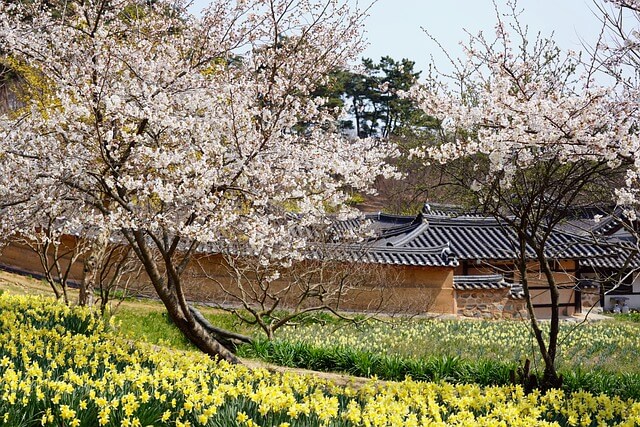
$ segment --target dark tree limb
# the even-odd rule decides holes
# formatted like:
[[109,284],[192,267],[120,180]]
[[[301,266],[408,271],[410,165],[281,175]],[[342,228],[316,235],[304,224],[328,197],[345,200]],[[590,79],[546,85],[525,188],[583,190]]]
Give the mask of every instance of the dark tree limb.
[[191,305],[189,305],[189,310],[194,319],[208,332],[213,335],[216,340],[229,350],[233,351],[241,344],[250,344],[254,341],[251,337],[216,327],[209,322],[202,314],[199,310]]

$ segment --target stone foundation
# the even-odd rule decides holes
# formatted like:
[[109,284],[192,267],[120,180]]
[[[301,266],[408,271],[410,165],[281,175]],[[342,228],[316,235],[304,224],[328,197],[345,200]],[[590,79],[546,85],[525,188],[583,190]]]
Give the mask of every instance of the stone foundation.
[[599,288],[587,288],[585,289],[581,289],[581,302],[582,312],[584,313],[588,312],[591,308],[600,308],[600,295]]
[[503,289],[493,289],[455,290],[454,296],[457,309],[456,314],[467,317],[490,319],[513,319],[528,318],[528,315],[524,299],[512,299],[509,288]]

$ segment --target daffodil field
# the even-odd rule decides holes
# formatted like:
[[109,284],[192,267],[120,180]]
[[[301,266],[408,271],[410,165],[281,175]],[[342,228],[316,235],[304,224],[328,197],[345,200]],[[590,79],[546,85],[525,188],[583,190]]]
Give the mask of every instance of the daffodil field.
[[[527,321],[485,321],[422,319],[414,319],[410,321],[368,322],[359,325],[349,324],[329,325],[311,324],[283,329],[276,334],[278,340],[289,342],[303,342],[318,347],[337,346],[378,353],[419,358],[437,355],[457,356],[463,359],[476,359],[480,358],[517,361],[526,358],[531,358],[537,354],[537,347]],[[637,372],[640,359],[640,330],[637,325],[629,322],[592,322],[581,324],[567,322],[560,325],[560,348],[557,361],[561,367],[577,367],[614,370],[618,372]],[[542,322],[543,331],[548,329],[548,324]]]
[[[276,364],[318,370],[345,372],[357,376],[377,376],[382,379],[401,380],[407,375],[419,380],[434,381],[443,380],[458,383],[476,383],[484,385],[502,385],[511,383],[511,371],[515,371],[527,359],[533,360],[533,368],[540,372],[543,366],[538,357],[538,352],[526,321],[485,321],[421,319],[413,319],[409,321],[369,322],[355,325],[342,323],[301,325],[280,330],[273,341],[257,340],[252,346],[242,347],[240,352],[247,357],[256,357]],[[610,321],[579,324],[567,322],[561,325],[558,365],[563,376],[565,391],[586,390],[640,400],[640,331],[635,323]]]
[[640,403],[615,397],[578,392],[571,394],[560,391],[525,395],[517,386],[483,387],[474,384],[458,385],[412,381],[381,383],[373,380],[360,387],[340,387],[312,376],[272,373],[263,369],[251,369],[214,361],[196,352],[179,352],[129,340],[117,335],[109,325],[82,308],[70,308],[46,298],[1,294],[0,302],[0,425],[7,426],[269,426],[466,426],[637,425],[640,421]]

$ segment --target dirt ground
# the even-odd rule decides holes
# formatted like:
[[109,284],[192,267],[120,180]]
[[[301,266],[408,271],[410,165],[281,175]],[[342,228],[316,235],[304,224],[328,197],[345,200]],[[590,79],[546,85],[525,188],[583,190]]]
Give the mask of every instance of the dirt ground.
[[[360,377],[356,377],[343,374],[326,372],[313,371],[304,369],[284,367],[270,364],[258,360],[242,359],[242,363],[249,368],[263,368],[272,372],[287,373],[294,373],[300,375],[310,375],[333,382],[335,384],[341,387],[350,387],[354,389],[359,389],[367,383],[372,381],[371,379]],[[380,384],[388,382],[386,381],[378,381],[376,382]]]
[[[53,296],[53,292],[49,286],[43,281],[38,280],[31,277],[19,275],[0,270],[0,288],[9,292],[19,294],[29,294],[48,295]],[[77,294],[74,290],[70,290],[70,293]]]

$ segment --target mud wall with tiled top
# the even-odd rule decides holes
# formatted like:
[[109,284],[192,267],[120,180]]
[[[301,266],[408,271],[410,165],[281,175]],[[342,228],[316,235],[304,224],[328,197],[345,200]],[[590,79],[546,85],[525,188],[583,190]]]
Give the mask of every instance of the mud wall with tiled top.
[[510,295],[510,291],[508,287],[503,289],[485,289],[463,290],[455,289],[454,294],[457,315],[468,317],[490,319],[513,319],[528,318],[527,312],[524,299],[513,299]]
[[[339,309],[413,315],[426,313],[445,314],[455,314],[453,296],[453,267],[444,267],[390,266],[374,264],[344,265],[344,268],[356,269],[349,273],[350,279],[342,284],[349,290],[340,294]],[[227,265],[220,255],[198,255],[183,275],[183,290],[189,300],[201,302],[214,302],[223,306],[240,304],[236,297],[240,292],[237,286],[237,279],[231,276]],[[43,274],[43,269],[35,252],[25,246],[14,242],[4,248],[0,254],[0,265],[14,271],[39,277]],[[285,308],[299,302],[299,286],[293,286],[285,280],[279,279],[269,285],[270,292],[282,299],[281,307]],[[140,276],[131,281],[128,289],[132,294],[155,296],[155,291],[143,271]],[[72,282],[80,283],[83,275],[83,260],[81,256],[72,267],[69,278]],[[64,237],[64,251],[72,249],[75,244],[75,239],[71,237]],[[334,293],[321,302],[331,305],[338,294]],[[70,260],[66,257],[61,262],[63,267],[67,266]],[[308,298],[307,304],[316,304],[316,299]],[[251,271],[244,277],[251,281]],[[336,266],[330,267],[335,275]]]
[[[396,313],[419,314],[428,312],[442,314],[453,314],[476,318],[527,318],[527,314],[524,299],[512,299],[508,287],[501,289],[484,289],[462,290],[453,288],[454,269],[450,267],[426,267],[376,266],[378,272],[392,270],[388,276],[388,282],[384,287],[367,284],[351,292],[349,297],[344,296],[340,307],[348,310],[365,311],[370,310]],[[233,298],[221,291],[216,282],[222,283],[231,288],[234,283],[219,255],[200,256],[197,262],[185,272],[185,291],[189,299],[197,301],[215,301],[222,304],[233,303]],[[14,243],[4,248],[0,255],[0,264],[14,268],[24,273],[42,274],[42,267],[35,253],[23,245]],[[153,289],[143,273],[139,278],[133,281],[131,290],[143,294],[154,295]],[[585,289],[581,292],[583,312],[589,309],[599,298],[598,289]],[[70,279],[79,283],[82,278],[82,257],[71,269]],[[70,248],[74,245],[73,239],[65,239],[64,244]],[[276,281],[274,287],[285,287],[287,283]],[[373,265],[362,265],[363,270],[370,270]],[[206,270],[208,278],[203,277],[201,268]],[[540,317],[545,317],[545,313],[538,313]]]

